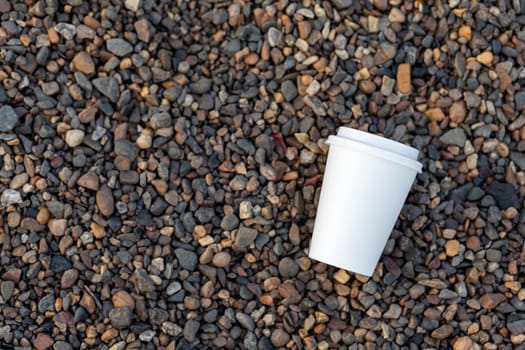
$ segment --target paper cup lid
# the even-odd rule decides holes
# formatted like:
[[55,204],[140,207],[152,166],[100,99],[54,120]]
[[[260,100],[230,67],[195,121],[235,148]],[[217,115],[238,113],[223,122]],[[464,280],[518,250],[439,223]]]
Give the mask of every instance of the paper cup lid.
[[362,143],[345,138],[333,135],[328,137],[327,143],[330,145],[335,145],[347,148],[355,149],[373,156],[402,165],[412,169],[421,174],[422,168],[422,164],[419,162],[410,158],[402,156],[397,153],[395,153],[379,148],[370,145],[365,143]]
[[371,146],[377,147],[384,150],[391,152],[396,153],[402,156],[417,160],[420,151],[415,148],[393,140],[388,139],[384,137],[367,132],[356,129],[345,127],[340,127],[338,131],[337,136],[341,137],[355,141],[365,143]]

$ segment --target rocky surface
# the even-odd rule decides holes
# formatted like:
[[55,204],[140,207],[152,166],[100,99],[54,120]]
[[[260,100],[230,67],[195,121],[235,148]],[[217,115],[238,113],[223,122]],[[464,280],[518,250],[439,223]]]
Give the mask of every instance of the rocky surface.
[[[296,349],[522,349],[525,345],[525,276],[523,196],[525,192],[525,61],[525,5],[519,1],[374,1],[230,2],[131,0],[95,1],[0,0],[0,348],[5,349]],[[342,125],[369,131],[419,148],[424,169],[416,180],[374,275],[367,278],[311,260],[307,255],[328,148],[324,141]]]

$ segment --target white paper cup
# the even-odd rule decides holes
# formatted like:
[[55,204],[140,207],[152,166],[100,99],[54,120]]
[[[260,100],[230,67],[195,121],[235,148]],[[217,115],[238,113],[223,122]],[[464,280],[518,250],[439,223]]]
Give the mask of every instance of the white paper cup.
[[[391,152],[385,149],[394,141],[363,137],[359,134],[363,143],[352,139],[336,136],[330,136],[328,142],[330,146],[309,254],[310,258],[344,269],[368,276],[372,275],[389,236],[393,228],[417,173],[421,171],[422,165],[416,160],[418,151],[408,146],[395,147],[396,152]],[[376,141],[375,146],[370,145],[371,140]],[[405,157],[399,153],[410,155]],[[409,152],[404,148],[410,148]]]

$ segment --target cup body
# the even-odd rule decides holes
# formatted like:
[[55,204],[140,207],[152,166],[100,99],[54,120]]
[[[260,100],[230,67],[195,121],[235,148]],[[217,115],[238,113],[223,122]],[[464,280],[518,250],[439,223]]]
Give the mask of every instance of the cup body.
[[417,173],[421,170],[421,164],[416,161],[385,150],[337,136],[330,136],[328,141],[330,145],[309,254],[313,259],[370,277],[373,273]]

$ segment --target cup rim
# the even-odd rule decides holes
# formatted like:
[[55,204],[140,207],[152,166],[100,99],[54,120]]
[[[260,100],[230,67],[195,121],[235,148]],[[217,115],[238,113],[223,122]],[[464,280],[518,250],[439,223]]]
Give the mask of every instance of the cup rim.
[[399,154],[376,147],[363,143],[338,136],[334,135],[330,135],[327,141],[328,145],[335,145],[347,148],[357,149],[370,155],[376,157],[392,162],[399,164],[414,170],[419,173],[423,172],[422,171],[422,164],[417,161],[407,157],[399,155]]
[[395,153],[401,156],[410,158],[417,161],[419,153],[419,150],[411,146],[377,135],[357,129],[341,126],[338,131],[337,136],[358,142],[367,144],[371,146],[379,148],[383,150]]

